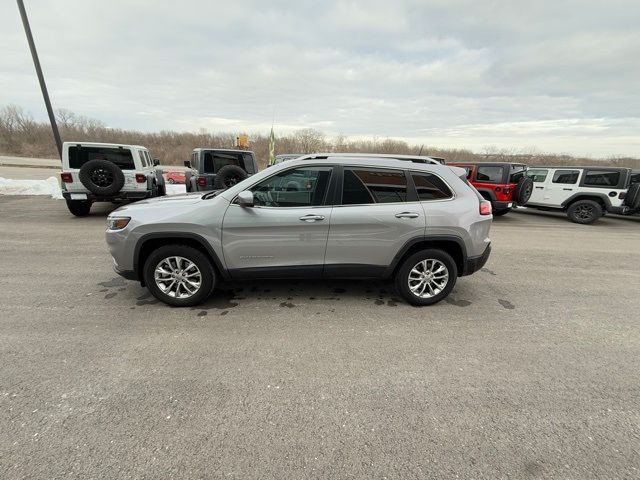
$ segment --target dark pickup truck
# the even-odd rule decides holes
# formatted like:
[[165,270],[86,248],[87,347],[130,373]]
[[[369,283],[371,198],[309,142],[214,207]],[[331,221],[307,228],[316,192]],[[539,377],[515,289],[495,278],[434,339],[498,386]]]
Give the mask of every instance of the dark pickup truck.
[[258,168],[254,152],[243,150],[195,148],[192,153],[190,160],[185,161],[185,166],[189,168],[185,172],[185,182],[187,192],[205,191],[226,189],[258,172]]

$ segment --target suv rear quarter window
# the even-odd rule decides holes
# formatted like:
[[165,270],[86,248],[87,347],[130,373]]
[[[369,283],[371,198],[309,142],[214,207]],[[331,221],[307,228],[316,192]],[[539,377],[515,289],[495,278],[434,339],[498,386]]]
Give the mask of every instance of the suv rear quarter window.
[[427,173],[422,173],[412,172],[412,176],[416,189],[419,201],[438,200],[450,198],[453,196],[452,192],[443,180],[435,174]]
[[620,180],[621,175],[619,171],[606,171],[588,170],[585,172],[584,183],[583,181],[584,186],[595,187],[605,187],[609,188],[617,186]]
[[502,183],[504,171],[502,166],[486,166],[478,165],[476,173],[476,181],[480,182],[497,183]]
[[79,169],[88,161],[96,159],[102,159],[110,161],[117,165],[121,170],[133,170],[135,167],[133,156],[131,150],[127,148],[97,147],[80,146],[70,146],[68,154],[69,160],[69,167],[75,169]]
[[368,169],[345,169],[344,173],[342,203],[344,205],[407,202],[407,180],[404,171]]

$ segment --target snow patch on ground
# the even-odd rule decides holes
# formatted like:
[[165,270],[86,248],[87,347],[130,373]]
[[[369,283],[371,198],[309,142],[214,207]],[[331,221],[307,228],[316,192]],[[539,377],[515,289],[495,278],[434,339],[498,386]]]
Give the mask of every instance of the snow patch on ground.
[[[7,179],[0,176],[0,195],[47,195],[55,199],[63,199],[61,190],[57,177],[50,177],[45,180],[27,180]],[[174,195],[186,193],[186,189],[184,184],[166,184],[166,189],[167,195]]]
[[0,195],[47,195],[55,199],[63,199],[60,186],[56,177],[50,177],[45,180],[25,180],[7,179],[0,176]]

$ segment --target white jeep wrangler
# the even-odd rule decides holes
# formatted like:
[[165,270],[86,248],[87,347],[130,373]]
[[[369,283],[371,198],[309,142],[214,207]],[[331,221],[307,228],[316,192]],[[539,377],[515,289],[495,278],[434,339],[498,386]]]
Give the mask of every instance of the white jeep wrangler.
[[560,210],[565,212],[572,222],[584,224],[591,224],[607,213],[614,213],[624,215],[629,215],[640,211],[640,183],[631,183],[631,169],[619,167],[530,167],[526,173],[534,182],[534,186],[532,194],[525,207],[543,210]]
[[61,178],[62,194],[66,201],[69,210],[74,216],[87,216],[93,202],[111,202],[115,203],[165,195],[165,181],[161,170],[157,168],[159,160],[153,159],[146,148],[141,146],[99,143],[75,142],[64,142]]

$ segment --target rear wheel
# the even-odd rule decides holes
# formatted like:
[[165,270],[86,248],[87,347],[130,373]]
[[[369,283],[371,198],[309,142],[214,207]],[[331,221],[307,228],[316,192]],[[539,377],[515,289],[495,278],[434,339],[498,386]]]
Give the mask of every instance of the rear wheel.
[[452,257],[444,251],[436,249],[426,249],[418,252],[408,257],[402,264],[396,274],[395,282],[398,293],[410,304],[420,306],[435,304],[448,296],[456,283],[458,274],[456,265]]
[[66,202],[69,211],[75,216],[81,217],[86,216],[90,213],[90,209],[92,204],[92,202],[88,200],[71,200],[67,199]]
[[572,222],[582,224],[591,224],[600,218],[603,214],[603,210],[601,206],[598,202],[591,200],[579,200],[570,205],[567,211],[568,217]]
[[207,256],[200,251],[190,246],[176,244],[161,247],[151,253],[144,266],[144,280],[149,290],[156,298],[169,305],[183,307],[196,305],[206,300],[215,287],[216,279],[213,267]]

